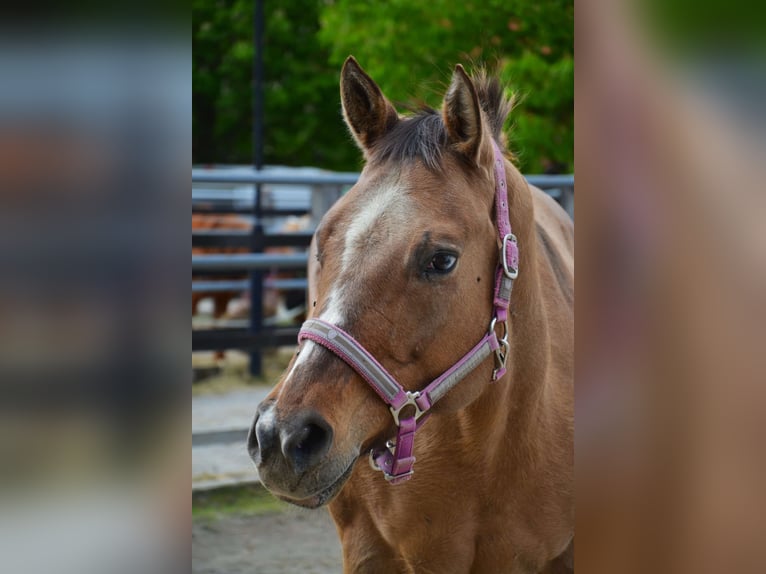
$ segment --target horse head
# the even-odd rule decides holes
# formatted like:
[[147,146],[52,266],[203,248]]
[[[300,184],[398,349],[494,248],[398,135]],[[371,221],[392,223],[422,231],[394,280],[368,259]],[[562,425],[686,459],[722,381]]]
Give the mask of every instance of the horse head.
[[[457,65],[440,110],[424,109],[413,115],[400,116],[375,83],[351,57],[342,69],[340,90],[345,122],[367,161],[357,183],[323,218],[313,238],[309,269],[309,317],[331,325],[359,343],[404,390],[414,394],[452,366],[493,329],[493,302],[499,258],[504,248],[496,226],[496,162],[507,179],[509,202],[517,191],[529,193],[523,177],[510,162],[498,158],[502,127],[511,106],[497,81],[475,82]],[[398,430],[389,407],[355,369],[324,344],[306,338],[278,383],[258,408],[249,439],[249,450],[264,485],[278,497],[303,507],[317,507],[333,499],[369,452],[381,452]],[[490,358],[477,363],[465,382],[450,389],[432,410],[435,416],[447,415],[468,406],[483,392],[498,366]]]

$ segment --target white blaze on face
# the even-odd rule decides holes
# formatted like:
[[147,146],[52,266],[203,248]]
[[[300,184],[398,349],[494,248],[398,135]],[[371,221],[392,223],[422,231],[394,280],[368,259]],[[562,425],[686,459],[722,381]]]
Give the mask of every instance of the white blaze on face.
[[[370,253],[365,249],[368,245],[367,238],[374,232],[380,232],[380,225],[397,226],[399,233],[406,233],[408,211],[410,207],[409,199],[398,182],[399,177],[391,177],[379,187],[364,191],[364,201],[359,201],[359,208],[348,216],[349,224],[345,231],[340,271],[330,290],[325,308],[318,317],[332,324],[338,324],[343,322],[348,304],[349,284],[354,280],[360,280],[359,274],[363,269],[364,257],[375,257],[375,253]],[[388,234],[395,234],[397,229],[387,229]],[[389,250],[387,245],[379,245],[380,250]],[[379,261],[384,261],[382,256]]]
[[[407,233],[408,223],[408,214],[411,207],[411,202],[398,183],[398,177],[391,177],[378,188],[366,190],[363,201],[358,201],[359,205],[355,212],[348,215],[349,226],[343,231],[343,252],[340,256],[341,260],[340,273],[334,279],[324,308],[318,318],[335,325],[343,324],[345,317],[345,310],[349,308],[348,293],[353,292],[353,282],[357,280],[365,280],[359,276],[362,269],[363,258],[375,255],[364,251],[368,244],[366,240],[373,231],[378,231],[381,225],[396,226],[397,229],[388,229],[388,234]],[[279,396],[290,383],[296,368],[307,361],[318,346],[310,340],[304,340],[301,350],[285,379]],[[380,249],[388,251],[390,246],[381,245]]]
[[277,402],[281,397],[287,385],[289,385],[294,372],[299,365],[307,361],[307,360],[316,346],[314,342],[310,340],[304,340],[301,344],[300,354],[296,358],[291,367],[277,396]]

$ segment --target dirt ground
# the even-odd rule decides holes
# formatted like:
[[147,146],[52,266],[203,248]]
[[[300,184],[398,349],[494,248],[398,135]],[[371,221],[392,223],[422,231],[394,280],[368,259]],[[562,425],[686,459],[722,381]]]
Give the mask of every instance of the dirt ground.
[[194,519],[192,535],[192,573],[199,574],[336,574],[342,572],[342,562],[340,546],[334,525],[326,509],[311,511],[291,507],[285,510],[254,515],[225,514],[214,518]]
[[[251,484],[237,487],[228,487],[193,493],[192,572],[196,574],[338,574],[342,572],[341,550],[335,527],[326,508],[310,511],[280,503],[259,486]],[[266,392],[290,359],[293,349],[264,355],[264,378],[255,380],[247,375],[247,356],[228,351],[225,360],[215,362],[210,354],[193,356],[193,368],[212,364],[220,371],[215,377],[196,383],[193,389],[193,431],[248,427],[254,407],[262,398],[255,395]],[[201,453],[198,470],[193,463],[193,474],[227,472],[227,460],[204,460]],[[253,468],[243,444],[230,445],[236,455],[243,455],[246,469],[252,474]],[[219,447],[200,447],[199,452]]]

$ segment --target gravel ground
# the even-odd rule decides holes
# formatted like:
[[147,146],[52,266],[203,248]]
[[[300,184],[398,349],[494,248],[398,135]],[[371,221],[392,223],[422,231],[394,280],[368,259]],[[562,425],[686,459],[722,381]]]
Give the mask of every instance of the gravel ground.
[[195,520],[192,533],[192,573],[199,574],[337,574],[342,572],[341,550],[334,524],[325,509],[311,511],[291,507],[284,511],[250,516],[236,515],[225,515],[215,519]]

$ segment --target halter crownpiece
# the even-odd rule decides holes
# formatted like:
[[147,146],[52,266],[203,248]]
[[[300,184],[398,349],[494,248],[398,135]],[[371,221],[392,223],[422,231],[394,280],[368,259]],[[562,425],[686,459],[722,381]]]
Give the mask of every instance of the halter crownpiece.
[[[506,362],[509,352],[507,319],[513,282],[518,275],[519,254],[516,239],[511,230],[508,211],[505,170],[502,153],[493,140],[495,180],[495,216],[501,247],[495,282],[493,314],[487,334],[469,351],[450,368],[419,391],[406,391],[386,369],[352,336],[333,324],[320,319],[308,319],[302,326],[298,336],[298,342],[308,339],[330,350],[359,374],[389,407],[397,428],[396,440],[388,442],[385,449],[370,452],[370,462],[374,469],[383,471],[386,480],[393,484],[404,482],[412,476],[415,459],[413,455],[415,432],[426,420],[433,405],[493,353],[495,354],[495,367],[492,377],[493,383],[506,373]],[[503,337],[498,339],[494,329],[497,323],[503,324]],[[411,412],[404,416],[403,411],[408,407]]]

